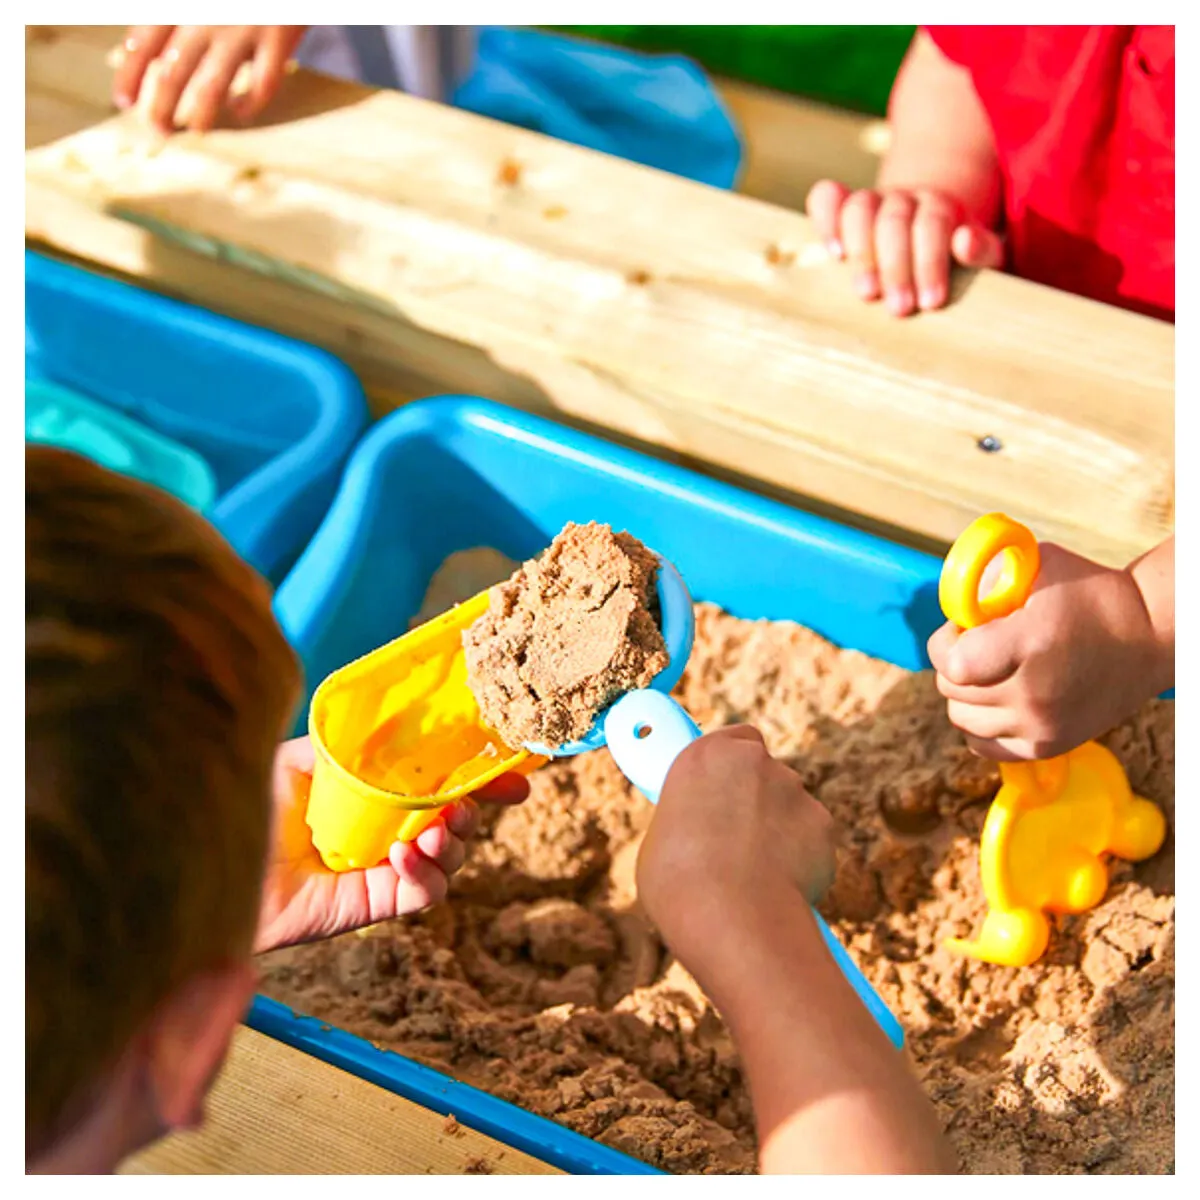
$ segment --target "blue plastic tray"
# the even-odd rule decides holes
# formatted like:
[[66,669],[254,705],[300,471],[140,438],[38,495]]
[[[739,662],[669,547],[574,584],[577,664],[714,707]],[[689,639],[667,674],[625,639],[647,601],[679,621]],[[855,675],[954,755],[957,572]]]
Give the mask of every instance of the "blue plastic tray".
[[217,484],[208,463],[193,451],[110,407],[84,398],[75,391],[41,377],[27,376],[25,383],[25,442],[66,448],[89,457],[113,471],[127,474],[167,491],[198,511],[205,512],[216,498]]
[[26,374],[59,383],[125,414],[202,455],[215,474],[219,496],[207,514],[239,553],[275,584],[281,580],[318,527],[332,499],[346,458],[369,420],[363,392],[353,374],[335,358],[311,346],[26,251]]
[[[539,553],[568,521],[600,520],[629,531],[676,564],[696,598],[715,602],[739,618],[795,619],[836,642],[914,669],[926,666],[925,641],[942,621],[937,601],[939,560],[513,410],[471,398],[439,398],[410,405],[376,424],[354,452],[331,510],[311,543],[276,595],[276,613],[304,661],[310,692],[328,673],[404,632],[438,566],[451,553],[485,544],[519,561]],[[658,1173],[631,1158],[390,1053],[260,998],[249,1019],[252,1026],[480,1130],[568,1171],[579,1173]]]
[[375,424],[348,462],[340,490],[317,534],[276,595],[276,613],[306,665],[310,694],[327,674],[404,632],[437,568],[449,554],[483,544],[519,561],[539,553],[567,521],[600,520],[628,530],[676,564],[695,597],[715,602],[737,617],[797,620],[835,642],[916,670],[928,665],[924,642],[943,621],[936,597],[941,560],[740,490],[515,410],[469,397],[445,397],[413,403]]

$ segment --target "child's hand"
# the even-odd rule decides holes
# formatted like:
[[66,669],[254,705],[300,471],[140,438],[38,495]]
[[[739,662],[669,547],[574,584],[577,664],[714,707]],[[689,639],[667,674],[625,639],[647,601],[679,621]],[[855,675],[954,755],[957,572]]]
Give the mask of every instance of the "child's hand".
[[[249,120],[261,111],[277,91],[288,63],[307,30],[302,26],[131,26],[119,51],[113,89],[114,104],[123,109],[137,106],[152,125],[166,134],[176,127],[204,130],[212,129],[223,109],[240,122]],[[251,64],[248,88],[235,88],[235,80],[244,64]]]
[[[458,802],[412,844],[394,843],[388,862],[368,869],[336,873],[325,867],[312,844],[305,816],[315,754],[307,737],[284,743],[276,755],[274,788],[275,804],[273,833],[254,952],[332,936],[404,914],[420,911],[446,898],[449,877],[463,865],[466,842],[478,826],[478,812],[472,800]],[[529,784],[521,775],[505,775],[477,794],[492,803],[516,804],[528,797]]]
[[668,774],[658,806],[638,856],[637,873],[639,897],[674,952],[695,974],[704,971],[720,930],[735,931],[758,920],[760,908],[803,898],[810,902],[819,898],[833,880],[833,823],[828,811],[807,793],[796,773],[770,756],[758,731],[745,725],[710,733],[685,749]]
[[[1040,545],[1040,571],[1026,606],[1008,616],[964,632],[948,623],[929,640],[928,651],[952,723],[966,734],[969,747],[981,756],[1003,761],[1042,759],[1062,754],[1103,733],[1133,713],[1140,704],[1174,685],[1173,541],[1154,554],[1169,550],[1167,572],[1149,556],[1125,570],[1109,569],[1049,543]],[[1158,569],[1151,589],[1146,578]],[[1169,604],[1169,633],[1164,618]]]
[[874,301],[883,296],[891,314],[900,317],[945,306],[948,298],[951,261],[967,268],[1001,268],[1005,257],[1000,235],[980,224],[964,220],[962,204],[940,190],[892,188],[850,191],[843,185],[829,179],[817,182],[807,195],[806,210],[820,236],[837,259],[847,259],[855,271],[855,287],[862,300]]
[[917,31],[892,88],[888,111],[891,143],[879,171],[876,188],[851,193],[840,183],[825,179],[812,186],[805,208],[817,231],[837,258],[847,258],[855,270],[855,286],[863,300],[884,299],[894,316],[943,307],[948,301],[951,262],[967,268],[1002,267],[1004,258],[1002,241],[994,231],[1002,218],[1002,177],[989,118],[967,71],[945,57],[924,29]]
[[684,750],[670,771],[637,861],[638,896],[677,958],[694,976],[728,1024],[750,1090],[763,1173],[814,1174],[946,1172],[954,1165],[929,1102],[901,1056],[894,1052],[828,951],[809,905],[826,890],[834,874],[833,822],[827,811],[805,791],[797,774],[771,757],[756,729],[735,726],[703,737]]

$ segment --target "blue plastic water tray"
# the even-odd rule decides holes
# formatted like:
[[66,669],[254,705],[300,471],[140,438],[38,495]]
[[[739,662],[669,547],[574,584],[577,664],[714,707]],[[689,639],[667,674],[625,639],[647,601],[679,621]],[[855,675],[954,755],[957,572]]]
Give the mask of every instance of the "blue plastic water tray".
[[199,454],[212,469],[219,494],[207,515],[241,555],[274,583],[279,583],[317,528],[335,493],[342,466],[369,419],[364,396],[354,375],[336,359],[314,347],[26,251],[26,376],[58,383],[123,414]]
[[[484,545],[520,561],[539,553],[568,521],[599,520],[629,531],[676,564],[696,598],[714,602],[739,618],[793,619],[842,644],[914,669],[928,665],[924,643],[942,621],[936,597],[941,561],[528,415],[471,398],[439,398],[410,405],[377,423],[353,453],[334,503],[317,534],[276,595],[276,613],[304,661],[310,690],[328,673],[404,632],[438,567],[451,553]],[[251,1013],[250,1025],[333,1063],[574,1173],[648,1173],[653,1169],[566,1129],[367,1043],[260,997]]]

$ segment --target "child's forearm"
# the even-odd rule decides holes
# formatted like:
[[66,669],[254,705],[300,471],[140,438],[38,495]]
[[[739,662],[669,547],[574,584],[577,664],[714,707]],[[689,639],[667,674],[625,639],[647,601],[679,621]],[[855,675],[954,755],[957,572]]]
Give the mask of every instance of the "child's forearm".
[[929,189],[946,193],[962,203],[965,218],[996,229],[1002,212],[1001,177],[990,124],[967,71],[948,60],[924,31],[918,31],[899,73],[889,101],[890,147],[879,171],[878,188]]
[[1174,535],[1130,564],[1127,570],[1137,587],[1149,617],[1157,651],[1156,659],[1157,671],[1154,683],[1155,693],[1174,687],[1174,650],[1175,646],[1174,605]]
[[728,948],[713,947],[716,955],[728,960],[698,964],[697,979],[709,992],[731,1029],[748,1081],[756,1117],[762,1171],[772,1173],[948,1173],[957,1168],[927,1100],[903,1056],[891,1046],[827,952],[810,910],[794,891],[782,890],[777,897],[756,896],[754,916],[735,923],[746,935],[719,939]]

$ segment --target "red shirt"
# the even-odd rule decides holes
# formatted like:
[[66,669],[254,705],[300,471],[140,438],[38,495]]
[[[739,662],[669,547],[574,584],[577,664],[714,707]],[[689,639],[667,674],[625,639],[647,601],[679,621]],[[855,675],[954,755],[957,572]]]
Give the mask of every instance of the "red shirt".
[[992,125],[1004,184],[1004,203],[1011,268],[1019,276],[1174,322],[1175,297],[1174,26],[933,26],[926,30],[945,56],[967,68]]

